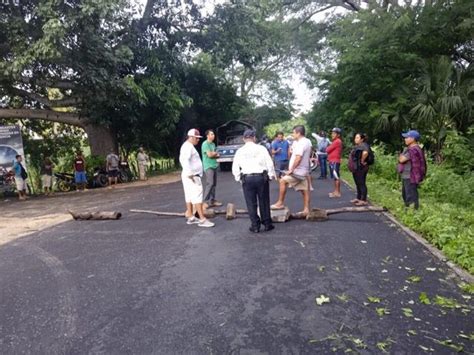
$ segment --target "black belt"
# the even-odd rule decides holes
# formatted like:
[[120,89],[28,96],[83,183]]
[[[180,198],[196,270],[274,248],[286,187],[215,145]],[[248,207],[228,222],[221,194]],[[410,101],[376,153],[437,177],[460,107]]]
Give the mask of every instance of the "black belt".
[[242,176],[262,176],[265,174],[261,173],[253,173],[249,174],[245,174]]

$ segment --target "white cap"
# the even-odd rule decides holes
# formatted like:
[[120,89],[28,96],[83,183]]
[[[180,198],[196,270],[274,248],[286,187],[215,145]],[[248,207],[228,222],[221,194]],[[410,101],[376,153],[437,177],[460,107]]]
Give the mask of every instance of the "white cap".
[[199,130],[195,129],[190,129],[187,134],[188,137],[193,137],[202,138],[202,136],[200,134]]

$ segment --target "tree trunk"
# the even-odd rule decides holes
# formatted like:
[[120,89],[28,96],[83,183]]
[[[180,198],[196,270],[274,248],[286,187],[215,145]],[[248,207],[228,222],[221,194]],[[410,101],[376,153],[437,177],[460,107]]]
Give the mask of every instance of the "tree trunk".
[[87,123],[87,119],[73,113],[61,112],[52,110],[38,109],[0,109],[0,118],[38,119],[54,122],[67,124],[83,128],[87,134],[92,156],[93,155],[101,155],[106,156],[113,148],[118,154],[116,134],[108,127],[90,123]]
[[101,126],[93,124],[88,124],[83,127],[88,136],[88,140],[91,150],[91,155],[97,155],[106,156],[112,150],[118,154],[118,148],[116,136],[115,136],[110,128],[105,126]]

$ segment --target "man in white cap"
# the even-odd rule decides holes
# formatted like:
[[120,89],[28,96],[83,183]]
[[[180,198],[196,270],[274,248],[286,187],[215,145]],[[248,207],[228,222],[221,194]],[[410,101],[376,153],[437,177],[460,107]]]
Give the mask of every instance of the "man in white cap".
[[[197,129],[189,129],[187,136],[187,140],[181,145],[179,160],[182,167],[182,172],[181,176],[182,180],[185,197],[186,207],[185,217],[187,218],[187,224],[196,224],[200,227],[213,227],[214,224],[205,218],[203,210],[203,188],[201,180],[201,177],[203,173],[203,166],[199,155],[195,148],[199,141],[202,137]],[[193,205],[199,215],[199,219],[194,216],[193,211]]]

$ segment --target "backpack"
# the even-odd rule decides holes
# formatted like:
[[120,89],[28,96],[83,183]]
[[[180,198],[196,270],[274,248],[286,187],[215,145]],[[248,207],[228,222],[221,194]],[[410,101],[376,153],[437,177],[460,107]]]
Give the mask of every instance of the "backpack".
[[375,156],[373,151],[369,145],[367,160],[366,158],[366,163],[369,165],[373,165],[375,162]]
[[25,169],[22,164],[20,164],[21,172],[20,174],[22,179],[25,180],[28,178],[28,175]]

